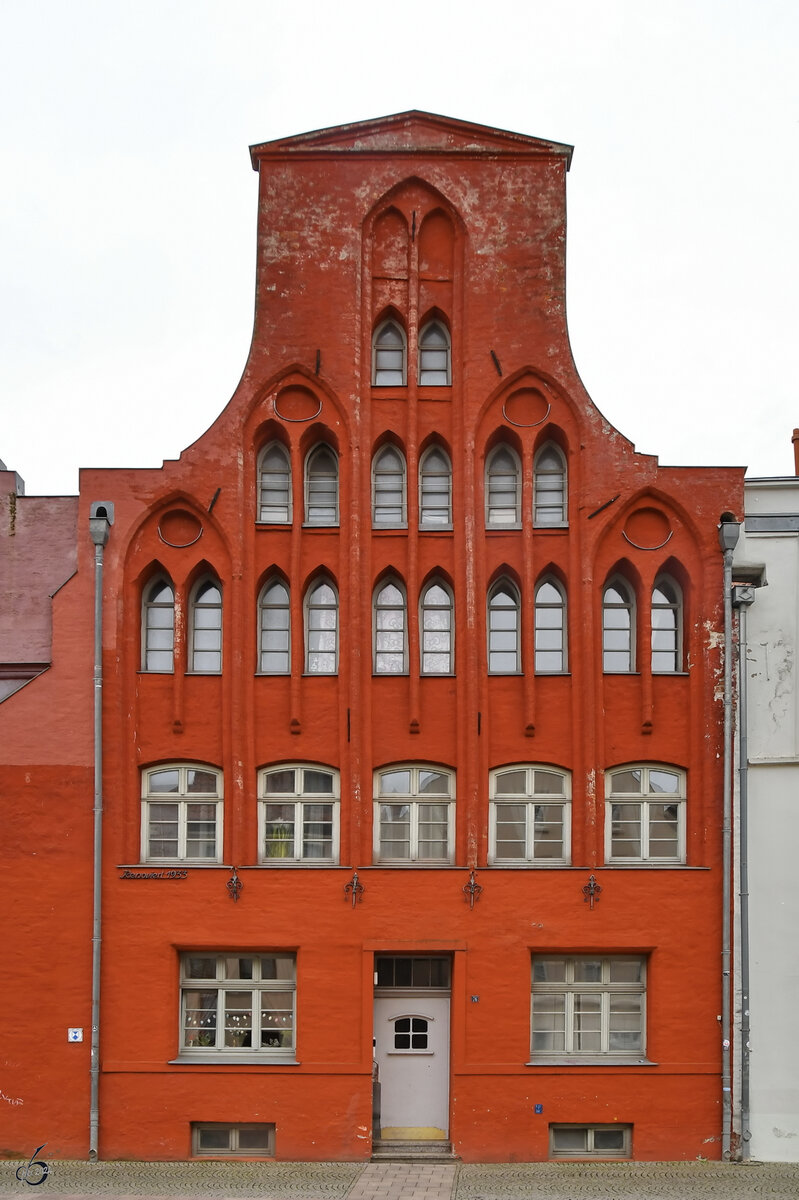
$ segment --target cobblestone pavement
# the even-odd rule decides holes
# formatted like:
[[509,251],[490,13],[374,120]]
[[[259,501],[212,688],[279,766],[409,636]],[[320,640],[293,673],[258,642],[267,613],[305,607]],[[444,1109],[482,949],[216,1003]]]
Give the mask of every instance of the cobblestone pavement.
[[144,1200],[214,1197],[218,1200],[328,1200],[552,1200],[698,1200],[799,1200],[799,1164],[642,1163],[608,1164],[550,1164],[298,1163],[196,1162],[160,1163],[51,1161],[46,1178],[33,1165],[25,1179],[26,1163],[0,1161],[0,1198],[28,1196],[43,1200],[50,1196],[65,1200],[93,1200],[95,1196],[138,1197]]

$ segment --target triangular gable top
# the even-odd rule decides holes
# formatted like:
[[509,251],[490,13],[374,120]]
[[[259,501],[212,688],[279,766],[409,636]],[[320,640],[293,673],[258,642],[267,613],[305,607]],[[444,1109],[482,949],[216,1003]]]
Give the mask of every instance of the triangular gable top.
[[249,147],[253,168],[258,170],[259,161],[295,155],[341,153],[385,154],[422,153],[474,156],[552,156],[565,158],[567,170],[571,162],[572,146],[417,110],[313,131]]

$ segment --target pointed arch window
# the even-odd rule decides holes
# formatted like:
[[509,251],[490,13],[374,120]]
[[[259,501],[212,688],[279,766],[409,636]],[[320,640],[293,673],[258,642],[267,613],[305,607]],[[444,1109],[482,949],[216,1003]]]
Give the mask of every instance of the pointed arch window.
[[425,675],[450,675],[454,673],[454,619],[452,595],[447,587],[438,581],[433,581],[423,590],[420,608],[422,634],[421,649],[421,673]]
[[174,668],[174,641],[175,599],[174,590],[170,580],[163,575],[149,583],[144,593],[142,621],[143,630],[142,661],[143,670],[147,672],[172,672]]
[[629,673],[635,670],[635,610],[634,595],[631,587],[624,579],[616,578],[607,585],[603,594],[603,670],[607,673]]
[[388,580],[374,592],[374,674],[407,674],[407,624],[406,603],[404,591],[398,581]]
[[314,526],[337,526],[339,522],[339,480],[337,456],[330,446],[322,444],[313,449],[309,454],[306,461],[305,494],[305,523]]
[[407,344],[405,332],[396,320],[386,320],[376,328],[373,337],[373,352],[372,381],[375,386],[404,386],[407,382]]
[[452,472],[450,458],[443,449],[434,445],[424,453],[420,462],[419,485],[419,523],[421,529],[450,529],[452,525]]
[[449,332],[441,321],[435,320],[426,324],[420,332],[418,347],[419,360],[418,369],[418,381],[421,386],[447,386],[451,384],[451,346]]
[[564,455],[560,448],[553,443],[547,443],[538,450],[534,464],[534,525],[540,527],[554,527],[567,525],[568,521],[566,464]]
[[273,524],[287,524],[291,522],[292,511],[291,469],[288,451],[278,442],[273,442],[264,448],[260,456],[258,476],[259,484],[259,522]]
[[680,590],[675,582],[668,576],[661,576],[656,581],[652,592],[651,607],[651,668],[653,673],[676,673],[682,671],[682,599]]
[[561,585],[553,579],[546,579],[539,584],[535,594],[535,672],[540,673],[561,673],[567,671],[566,610],[566,602],[565,593]]
[[279,578],[267,582],[262,590],[259,601],[259,672],[265,674],[289,674],[291,669],[290,658],[290,600],[288,586]]
[[494,584],[488,594],[488,618],[487,622],[488,654],[488,664],[489,674],[512,674],[520,672],[520,606],[518,590],[510,581],[503,579]]
[[307,592],[305,609],[306,621],[306,674],[335,675],[338,669],[338,597],[336,591],[330,582],[322,580],[311,585]]
[[220,673],[222,668],[222,596],[221,589],[217,581],[212,579],[205,579],[197,584],[193,592],[190,613],[190,671],[198,673]]
[[394,445],[387,445],[374,456],[372,478],[372,520],[374,528],[405,528],[407,524],[406,479],[406,468],[404,456]]
[[486,462],[485,495],[485,519],[487,528],[506,527],[518,527],[520,523],[520,465],[516,453],[509,446],[502,444],[491,451]]

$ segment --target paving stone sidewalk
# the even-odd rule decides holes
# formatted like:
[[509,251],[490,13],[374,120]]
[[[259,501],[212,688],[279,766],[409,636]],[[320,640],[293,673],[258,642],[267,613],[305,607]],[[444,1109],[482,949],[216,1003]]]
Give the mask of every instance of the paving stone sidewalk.
[[65,1200],[92,1200],[96,1196],[183,1200],[206,1197],[221,1200],[323,1200],[563,1200],[709,1200],[799,1200],[799,1164],[640,1163],[592,1164],[253,1163],[209,1162],[154,1163],[110,1162],[95,1163],[53,1160],[45,1177],[32,1167],[25,1178],[26,1163],[0,1161],[0,1198],[31,1196],[43,1200],[50,1196]]

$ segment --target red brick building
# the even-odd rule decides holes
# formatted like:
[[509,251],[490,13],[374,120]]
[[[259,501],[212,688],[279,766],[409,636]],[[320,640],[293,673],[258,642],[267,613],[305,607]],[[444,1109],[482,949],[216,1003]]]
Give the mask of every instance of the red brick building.
[[[46,1138],[51,1155],[177,1159],[210,1152],[327,1160],[368,1158],[376,1141],[430,1140],[472,1162],[578,1156],[672,1159],[719,1156],[722,1119],[722,766],[720,514],[742,511],[742,470],[662,467],[607,424],[584,390],[571,357],[565,317],[565,184],[571,149],[559,144],[415,112],[254,146],[260,188],[256,314],[251,353],[238,391],[206,434],[161,470],[82,471],[77,509],[77,569],[52,599],[51,665],[0,703],[7,917],[2,1080],[5,1153],[28,1154]],[[102,591],[102,717],[92,738],[92,672],[96,584]],[[5,495],[3,555],[19,546],[19,514],[39,502]],[[101,909],[93,903],[93,840],[102,809]],[[33,556],[50,554],[37,519],[24,528]],[[25,628],[28,607],[17,591],[15,628]],[[92,984],[92,928],[102,967]],[[103,777],[94,803],[93,754]]]

